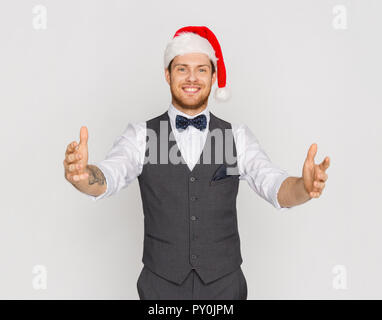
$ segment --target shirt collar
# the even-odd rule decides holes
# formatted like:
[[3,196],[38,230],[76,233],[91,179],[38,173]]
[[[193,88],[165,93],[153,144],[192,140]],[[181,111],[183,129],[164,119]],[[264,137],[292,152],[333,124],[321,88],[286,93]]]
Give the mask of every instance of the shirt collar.
[[187,118],[193,118],[197,116],[202,114],[206,115],[207,122],[207,126],[206,129],[208,130],[209,123],[210,117],[209,107],[207,104],[207,106],[204,110],[199,113],[192,116],[189,115],[179,110],[176,107],[175,108],[171,102],[168,111],[168,113],[173,130],[175,127],[176,129],[175,122],[176,116],[179,115],[183,116]]

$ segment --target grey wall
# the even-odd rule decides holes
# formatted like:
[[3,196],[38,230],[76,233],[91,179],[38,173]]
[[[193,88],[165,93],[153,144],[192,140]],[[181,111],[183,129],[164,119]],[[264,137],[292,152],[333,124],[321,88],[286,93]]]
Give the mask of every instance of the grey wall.
[[[319,299],[382,298],[382,269],[380,192],[381,172],[381,53],[381,2],[377,0],[353,1],[310,0],[218,1],[148,1],[85,0],[79,1],[20,1],[3,0],[0,5],[0,107],[1,174],[0,195],[0,298],[56,299],[138,299],[136,282],[142,266],[143,216],[137,181],[113,197],[95,203],[72,187],[64,178],[62,163],[67,143],[79,138],[80,126],[87,125],[89,132],[90,163],[101,160],[128,122],[143,121],[164,112],[170,101],[170,92],[162,70],[164,46],[178,28],[188,25],[206,25],[216,34],[221,44],[227,68],[227,81],[234,94],[230,103],[217,104],[211,96],[209,105],[216,115],[231,122],[248,124],[272,160],[293,175],[299,176],[310,144],[316,142],[318,146],[317,163],[330,156],[329,178],[322,196],[285,213],[279,212],[259,197],[242,180],[238,200],[239,229],[242,241],[243,269],[248,285],[248,299]],[[47,8],[47,27],[39,30],[41,12],[38,5]],[[46,274],[46,288],[35,285]],[[33,269],[41,264],[47,274]],[[335,5],[345,6],[337,11]]]

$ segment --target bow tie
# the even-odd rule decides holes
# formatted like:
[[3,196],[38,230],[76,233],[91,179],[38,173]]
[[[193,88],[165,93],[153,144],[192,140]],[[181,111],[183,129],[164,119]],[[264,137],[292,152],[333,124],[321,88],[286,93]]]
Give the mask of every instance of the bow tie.
[[189,119],[183,116],[179,115],[176,116],[176,127],[177,129],[182,128],[180,129],[185,129],[190,125],[191,125],[200,130],[206,128],[207,124],[207,119],[205,115],[203,114],[193,118]]

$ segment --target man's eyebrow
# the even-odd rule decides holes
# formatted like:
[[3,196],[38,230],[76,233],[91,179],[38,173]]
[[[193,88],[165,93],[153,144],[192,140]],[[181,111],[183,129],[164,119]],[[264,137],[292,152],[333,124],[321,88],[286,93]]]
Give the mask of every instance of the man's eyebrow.
[[[177,65],[184,66],[190,66],[187,64],[175,64],[174,67],[179,66]],[[197,67],[205,66],[210,67],[210,65],[206,64],[200,64],[202,65],[197,65]]]

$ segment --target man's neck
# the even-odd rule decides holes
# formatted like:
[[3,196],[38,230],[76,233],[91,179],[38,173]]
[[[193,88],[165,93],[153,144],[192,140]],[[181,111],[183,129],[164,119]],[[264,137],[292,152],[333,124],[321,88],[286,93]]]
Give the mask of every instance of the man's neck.
[[178,104],[174,103],[174,101],[172,101],[172,105],[177,109],[182,112],[191,116],[192,116],[196,115],[200,113],[207,108],[207,103],[203,104],[203,105],[196,109],[187,108],[183,107]]

